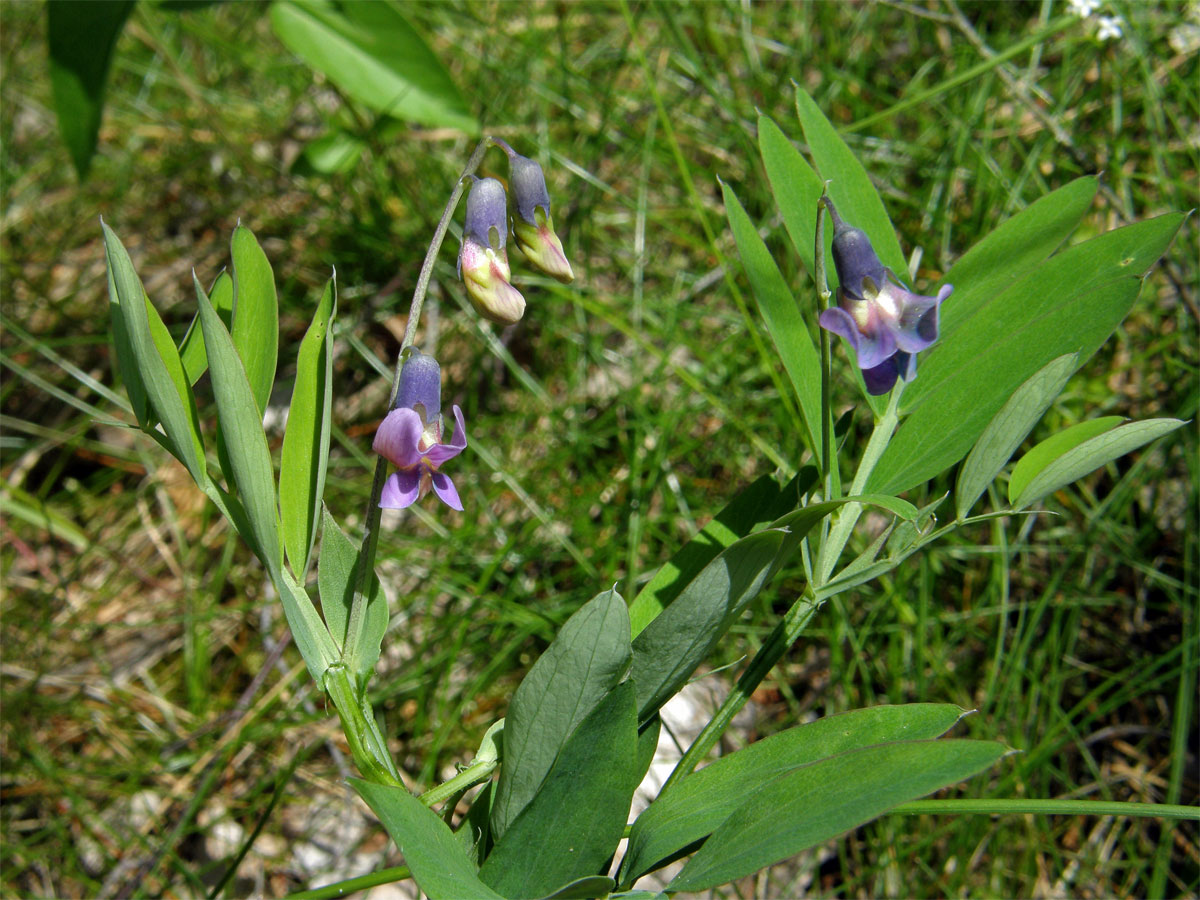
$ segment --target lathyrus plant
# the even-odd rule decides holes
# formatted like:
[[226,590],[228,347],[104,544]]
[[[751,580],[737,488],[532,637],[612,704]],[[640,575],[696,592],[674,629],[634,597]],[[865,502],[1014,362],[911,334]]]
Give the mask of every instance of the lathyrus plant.
[[[257,554],[277,588],[301,655],[338,713],[361,777],[351,780],[405,855],[406,870],[382,873],[376,883],[409,873],[430,898],[635,897],[638,878],[689,856],[664,891],[701,891],[742,878],[895,808],[993,767],[1010,751],[1002,742],[944,738],[966,710],[935,702],[857,710],[785,730],[699,768],[737,712],[830,596],[877,578],[956,527],[1028,510],[1049,493],[1183,423],[1170,418],[1129,424],[1103,418],[1068,429],[1029,450],[1008,473],[1007,505],[973,516],[973,509],[1080,364],[1105,341],[1136,301],[1142,277],[1169,244],[1184,216],[1166,215],[1060,250],[1097,192],[1094,177],[1072,182],[1001,225],[962,258],[928,297],[905,286],[906,263],[884,207],[865,172],[806,94],[797,103],[812,166],[770,119],[759,122],[760,152],[785,224],[816,287],[795,298],[730,186],[723,186],[730,226],[767,327],[796,393],[808,455],[789,480],[763,476],[740,493],[629,601],[607,587],[572,615],[514,692],[506,716],[487,729],[474,762],[418,798],[406,790],[366,697],[389,619],[374,567],[381,507],[405,508],[431,493],[456,510],[463,502],[444,466],[469,446],[461,410],[442,411],[438,362],[413,346],[432,266],[458,202],[469,187],[459,269],[474,309],[499,324],[518,321],[526,302],[510,281],[509,236],[526,262],[565,282],[573,273],[553,226],[542,169],[497,139],[483,140],[454,188],[418,278],[386,416],[374,439],[378,460],[361,544],[347,536],[321,502],[329,448],[331,327],[337,304],[331,278],[301,347],[278,480],[260,420],[276,369],[277,311],[271,268],[249,230],[234,230],[232,271],[206,291],[197,283],[198,318],[178,348],[150,303],[118,238],[104,225],[114,334],[119,365],[139,426],[180,461]],[[682,688],[782,567],[798,555],[807,581],[653,802],[628,826],[631,798],[654,756],[662,706]],[[830,334],[842,337],[876,426],[861,459],[839,459],[830,394],[837,361]],[[936,524],[945,496],[920,509],[898,496],[959,463],[952,519]],[[889,528],[853,559],[842,559],[861,512],[868,505],[891,517]],[[202,433],[191,385],[210,370],[218,423],[212,438]],[[490,145],[509,154],[513,212],[502,182],[473,175]],[[306,590],[317,531],[321,532],[316,607]],[[340,885],[307,894],[334,897]]]

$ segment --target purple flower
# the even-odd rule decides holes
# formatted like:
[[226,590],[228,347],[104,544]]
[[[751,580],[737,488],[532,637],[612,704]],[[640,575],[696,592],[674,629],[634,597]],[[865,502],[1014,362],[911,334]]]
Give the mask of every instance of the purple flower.
[[469,298],[478,312],[486,318],[499,324],[510,325],[520,321],[525,309],[525,300],[518,290],[511,285],[511,272],[505,247],[508,225],[507,200],[503,185],[494,178],[474,179],[467,197],[463,241],[459,258],[459,272],[464,281]]
[[820,313],[819,324],[825,329],[841,336],[854,348],[869,394],[883,394],[890,391],[898,377],[910,382],[916,375],[916,354],[934,344],[938,337],[939,306],[953,291],[952,285],[944,285],[935,298],[911,293],[899,283],[893,272],[882,265],[865,232],[847,224],[827,198],[827,205],[835,227],[832,252],[839,280],[838,305]]
[[461,453],[467,443],[462,411],[456,404],[452,409],[455,425],[451,441],[443,442],[443,420],[440,410],[440,367],[434,358],[414,349],[402,367],[396,406],[387,415],[378,430],[373,443],[373,450],[397,466],[398,471],[389,476],[384,486],[379,504],[381,508],[398,509],[406,508],[428,493],[431,487],[440,499],[453,509],[463,510],[462,504],[452,480],[438,469],[441,464]]

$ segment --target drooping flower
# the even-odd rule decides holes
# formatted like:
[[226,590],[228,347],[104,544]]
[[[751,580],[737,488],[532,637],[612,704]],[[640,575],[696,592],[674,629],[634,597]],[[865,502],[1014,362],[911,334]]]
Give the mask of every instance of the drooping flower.
[[520,321],[525,309],[525,300],[518,290],[511,285],[511,272],[505,247],[508,223],[506,195],[502,184],[494,178],[474,179],[467,197],[463,241],[459,258],[459,271],[473,305],[482,316],[499,324],[510,325]]
[[549,206],[550,202],[542,167],[535,161],[516,153],[506,144],[501,144],[508,154],[510,162],[510,185],[517,211],[512,218],[512,232],[518,246],[530,263],[540,271],[564,283],[573,281],[573,271],[565,255],[561,241],[554,230]]
[[444,424],[440,409],[440,366],[434,358],[414,349],[402,367],[396,403],[377,430],[372,449],[397,466],[397,471],[389,476],[384,486],[379,504],[381,508],[394,509],[406,508],[428,493],[431,488],[443,502],[454,509],[462,510],[462,504],[451,478],[438,470],[440,466],[466,449],[467,441],[462,412],[457,404],[452,409],[455,425],[451,440],[443,442]]
[[904,288],[891,270],[883,266],[864,231],[849,225],[841,219],[832,203],[826,200],[835,228],[832,251],[839,280],[838,305],[821,312],[819,325],[843,338],[854,348],[869,394],[882,394],[890,391],[898,377],[910,382],[916,375],[916,354],[932,345],[938,338],[939,305],[951,294],[953,286],[944,284],[936,297],[918,295]]

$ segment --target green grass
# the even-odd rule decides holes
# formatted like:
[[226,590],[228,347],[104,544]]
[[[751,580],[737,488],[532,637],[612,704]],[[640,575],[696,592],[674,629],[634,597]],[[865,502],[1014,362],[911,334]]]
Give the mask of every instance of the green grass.
[[[379,555],[394,614],[374,695],[397,761],[414,786],[427,787],[466,758],[557,626],[584,600],[616,581],[626,596],[739,488],[804,452],[785,378],[758,353],[752,304],[722,212],[717,176],[734,186],[803,303],[816,302],[778,220],[756,152],[756,108],[796,136],[792,80],[808,89],[875,177],[907,252],[919,245],[925,285],[1004,218],[1078,175],[1103,171],[1106,188],[1074,239],[1197,203],[1198,57],[1172,48],[1171,31],[1194,18],[1182,4],[1111,4],[1127,23],[1123,40],[1099,45],[1074,22],[1008,60],[946,88],[960,74],[1014,45],[1052,24],[1065,8],[1034,3],[966,5],[964,30],[951,5],[729,4],[406,5],[490,130],[544,162],[576,285],[520,278],[530,308],[520,327],[501,336],[469,315],[449,246],[440,258],[423,340],[439,349],[447,399],[463,405],[473,448],[452,463],[466,514],[427,504],[384,535]],[[346,803],[340,734],[290,646],[275,666],[272,650],[286,630],[261,568],[175,465],[139,433],[103,421],[128,418],[114,401],[99,215],[120,234],[169,326],[183,330],[193,311],[190,268],[208,283],[228,260],[228,239],[239,216],[256,231],[274,265],[280,292],[282,381],[332,264],[340,283],[334,450],[326,502],[347,528],[358,527],[369,486],[369,440],[382,414],[390,368],[425,245],[472,140],[443,132],[369,133],[370,151],[345,175],[294,175],[286,163],[347,107],[279,45],[258,5],[220,4],[184,13],[139,4],[117,49],[99,151],[89,182],[77,185],[52,118],[40,5],[0,7],[1,273],[0,465],[3,472],[2,893],[17,896],[202,895],[220,880],[237,851],[205,843],[223,822],[262,832],[226,892],[276,895],[330,881],[291,862],[310,807]],[[960,796],[1197,802],[1197,440],[1193,425],[1051,497],[1049,516],[969,527],[886,578],[830,602],[759,693],[759,735],[816,715],[880,702],[949,701],[980,710],[961,729],[1022,750]],[[876,896],[1195,895],[1200,879],[1197,827],[1145,819],[970,815],[887,817],[728,894]],[[1096,414],[1197,416],[1197,225],[1193,216],[1146,283],[1134,315],[1070,384],[1031,440]],[[803,584],[791,571],[727,640],[716,666],[753,652]],[[380,865],[392,862],[376,828],[358,835]],[[869,416],[857,416],[847,459],[864,445]],[[926,503],[952,485],[948,472],[912,501]],[[839,411],[855,402],[847,380],[834,388]],[[132,797],[153,800],[144,816],[130,813]]]

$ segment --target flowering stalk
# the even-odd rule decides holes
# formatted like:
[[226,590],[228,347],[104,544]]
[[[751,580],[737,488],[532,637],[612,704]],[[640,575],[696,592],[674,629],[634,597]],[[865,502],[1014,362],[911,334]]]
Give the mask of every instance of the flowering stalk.
[[[871,473],[886,449],[899,422],[898,406],[905,382],[900,379],[892,391],[887,409],[874,428],[850,489],[850,496],[862,494]],[[838,512],[827,539],[823,542],[820,550],[815,582],[819,586],[827,582],[838,560],[861,513],[862,504],[852,502],[844,505]]]
[[[826,499],[833,499],[833,482],[836,477],[836,466],[832,465],[831,440],[832,412],[831,395],[832,357],[829,332],[819,328],[820,334],[821,394],[822,410],[822,443],[820,464]],[[828,287],[825,266],[824,239],[824,212],[826,205],[828,183],[826,183],[818,200],[815,233],[814,260],[814,278],[818,291],[821,313],[829,308],[832,294]]]
[[[432,270],[452,218],[466,186],[480,165],[487,150],[496,143],[490,136],[480,141],[468,161],[449,198],[426,255],[415,286],[405,331],[395,370],[388,406],[390,411],[397,398],[400,386],[400,377],[407,350],[414,344],[423,304],[432,275]],[[377,459],[372,488],[364,516],[364,534],[355,577],[355,585],[342,659],[356,659],[368,599],[364,592],[368,573],[373,569],[378,542],[378,533],[382,512],[380,502],[387,475],[388,461],[381,456]]]

